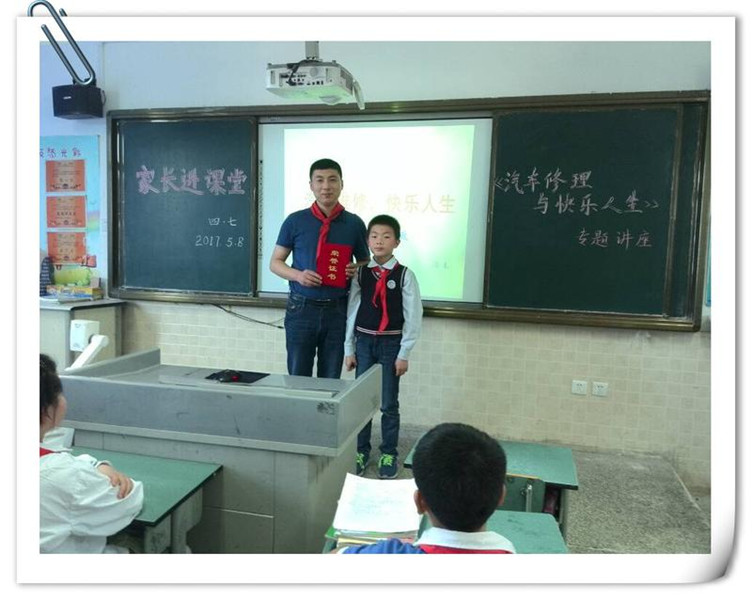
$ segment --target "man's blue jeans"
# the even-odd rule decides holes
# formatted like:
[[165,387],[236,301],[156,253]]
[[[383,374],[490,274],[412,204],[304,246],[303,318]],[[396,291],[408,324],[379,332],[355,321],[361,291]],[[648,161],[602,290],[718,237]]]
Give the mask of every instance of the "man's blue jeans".
[[348,296],[328,301],[308,299],[298,294],[291,293],[288,299],[285,318],[287,358],[287,366],[289,375],[312,376],[314,359],[317,358],[317,377],[340,379],[344,358],[344,344]]
[[[356,377],[358,377],[374,364],[380,364],[382,368],[382,380],[381,423],[382,441],[379,448],[381,453],[397,456],[397,449],[400,421],[398,396],[399,392],[399,378],[395,372],[395,363],[400,349],[401,335],[369,335],[356,333]],[[370,436],[373,422],[369,421],[358,435],[357,451],[363,453],[370,454],[371,448]]]

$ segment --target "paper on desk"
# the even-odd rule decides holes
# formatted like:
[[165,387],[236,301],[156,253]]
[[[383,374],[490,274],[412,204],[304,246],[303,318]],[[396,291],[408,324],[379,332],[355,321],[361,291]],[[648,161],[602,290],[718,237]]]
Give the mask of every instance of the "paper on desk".
[[341,530],[367,532],[406,532],[418,530],[421,517],[417,512],[413,499],[413,494],[416,489],[414,479],[401,479],[387,480],[369,479],[347,473],[333,523],[333,528]]

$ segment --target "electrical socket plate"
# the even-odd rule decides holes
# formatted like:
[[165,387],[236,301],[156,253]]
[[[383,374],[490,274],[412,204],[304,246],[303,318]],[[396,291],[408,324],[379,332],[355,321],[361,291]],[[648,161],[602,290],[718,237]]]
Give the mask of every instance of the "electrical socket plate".
[[592,391],[593,396],[597,396],[604,397],[608,396],[608,389],[609,385],[605,382],[595,382],[594,380]]
[[587,395],[587,389],[588,383],[584,380],[572,380],[572,389],[571,387],[572,394],[581,395]]

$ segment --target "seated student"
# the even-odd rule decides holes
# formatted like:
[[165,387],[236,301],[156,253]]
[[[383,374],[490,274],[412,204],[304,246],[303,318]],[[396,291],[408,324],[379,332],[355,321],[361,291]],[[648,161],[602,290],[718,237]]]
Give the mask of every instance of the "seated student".
[[419,514],[426,514],[432,525],[412,544],[392,538],[369,545],[344,547],[340,553],[414,554],[430,553],[516,553],[513,544],[500,534],[486,530],[486,523],[496,508],[502,504],[505,496],[506,456],[499,443],[485,433],[469,425],[458,423],[445,423],[434,427],[420,440],[414,454],[412,466],[417,489],[414,494],[414,500]]
[[[98,553],[127,552],[126,549],[106,545],[106,538],[125,528],[141,510],[143,502],[143,488],[141,482],[134,481],[114,469],[107,463],[86,455],[74,456],[68,452],[58,452],[40,446],[40,553]],[[40,354],[40,442],[44,439],[46,433],[59,425],[65,417],[67,405],[54,361],[46,355]]]

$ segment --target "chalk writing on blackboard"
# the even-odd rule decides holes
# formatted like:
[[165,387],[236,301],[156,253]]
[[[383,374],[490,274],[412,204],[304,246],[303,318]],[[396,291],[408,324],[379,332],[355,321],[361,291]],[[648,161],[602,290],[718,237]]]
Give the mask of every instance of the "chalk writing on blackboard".
[[[581,196],[573,195],[568,191],[551,196],[567,183],[558,167],[554,171],[549,171],[541,182],[536,165],[521,184],[521,174],[516,170],[507,170],[504,176],[495,178],[493,186],[505,193],[511,190],[522,196],[535,193],[536,188],[545,186],[547,193],[539,191],[536,204],[531,208],[544,215],[549,212],[561,215],[578,212],[588,217],[599,211],[609,210],[618,214],[641,213],[647,210],[659,208],[660,204],[654,199],[647,200],[640,197],[636,189],[620,201],[610,195],[604,204],[598,204],[593,197],[593,192],[588,192]],[[593,171],[583,171],[570,174],[568,189],[573,190],[594,188],[589,182]]]
[[[197,168],[188,169],[180,168],[180,175],[175,174],[175,167],[162,166],[162,174],[158,182],[161,186],[161,190],[153,186],[156,171],[144,165],[135,174],[138,181],[138,192],[144,195],[174,192],[186,192],[196,195],[203,195],[207,193],[217,196],[226,194],[234,195],[247,193],[242,184],[248,179],[244,171],[238,168],[227,169],[228,174],[225,176],[226,169],[222,168],[207,169],[203,177],[198,176]],[[203,178],[205,190],[198,188]]]
[[220,217],[214,217],[208,218],[208,224],[211,226],[218,226],[223,224],[229,226],[234,227],[238,226],[238,222],[236,218],[232,216],[224,220]]
[[245,237],[243,236],[230,236],[208,235],[196,234],[195,239],[194,246],[201,247],[201,246],[218,248],[222,247],[227,248],[244,248],[246,244]]
[[[575,171],[565,178],[560,168],[549,169],[543,177],[535,165],[526,176],[515,169],[508,169],[503,176],[494,178],[494,186],[503,193],[530,199],[530,208],[541,215],[580,216],[589,218],[608,211],[619,215],[640,214],[660,208],[660,203],[653,199],[643,199],[637,189],[632,189],[630,193],[620,199],[612,195],[594,196],[597,192],[593,188],[592,170]],[[580,247],[608,248],[610,243],[624,250],[652,248],[651,234],[647,229],[637,230],[626,228],[610,232],[603,229],[582,227],[575,237]]]
[[[227,248],[243,248],[247,245],[245,236],[227,236],[217,235],[195,234],[194,246],[201,247],[201,246],[218,248],[222,247]],[[239,223],[237,218],[233,216],[224,217],[222,216],[215,216],[207,218],[209,227],[219,227],[223,225],[231,227],[238,227]]]
[[[622,247],[625,251],[631,248],[652,248],[651,237],[651,233],[645,230],[638,233],[625,229],[626,230],[616,232],[615,239],[616,245]],[[583,228],[577,236],[578,243],[582,246],[593,246],[603,248],[609,247],[609,232],[598,229],[591,232]]]

